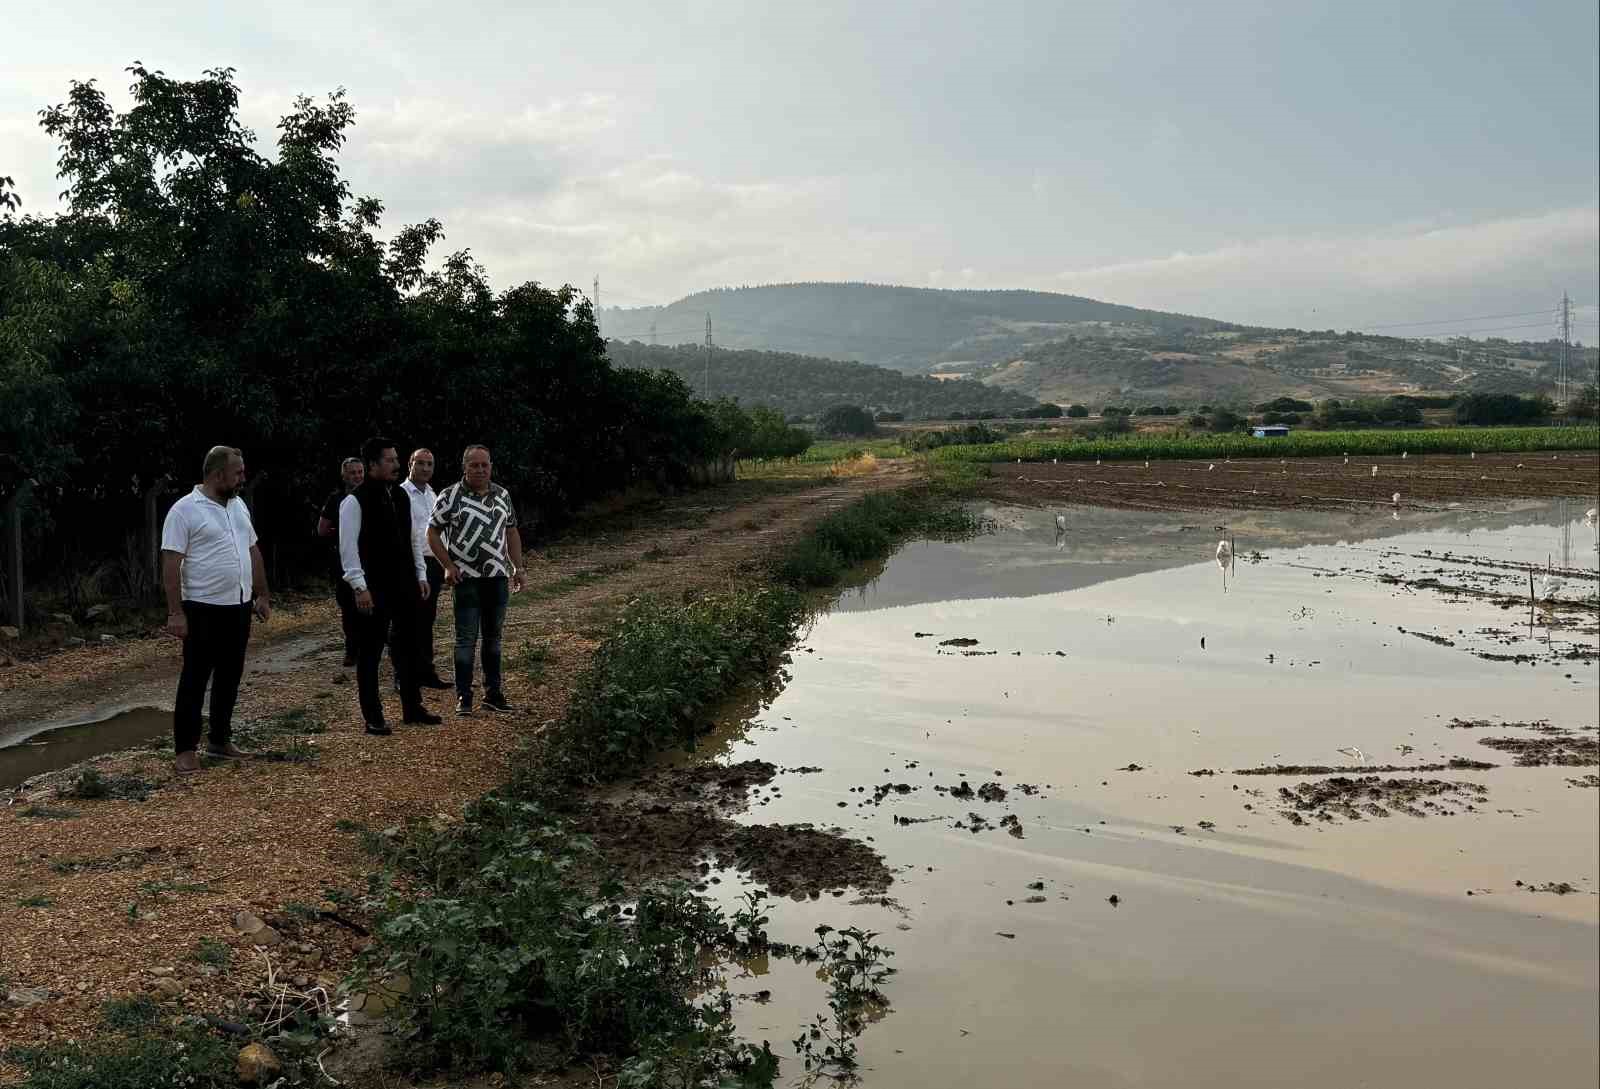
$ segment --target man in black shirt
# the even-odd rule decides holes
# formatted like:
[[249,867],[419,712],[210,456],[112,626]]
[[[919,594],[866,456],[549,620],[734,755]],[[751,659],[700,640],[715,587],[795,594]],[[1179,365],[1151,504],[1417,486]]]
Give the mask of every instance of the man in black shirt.
[[374,437],[362,445],[366,480],[339,504],[339,537],[343,578],[354,592],[357,614],[357,683],[359,700],[368,733],[384,737],[392,733],[386,721],[377,683],[378,668],[385,642],[389,643],[401,696],[404,723],[438,725],[442,720],[422,706],[415,664],[415,640],[400,638],[389,641],[389,631],[413,632],[415,607],[430,591],[422,554],[413,531],[409,497],[395,485],[399,477],[399,460],[392,441]]
[[330,493],[322,506],[316,532],[319,538],[333,538],[330,560],[330,576],[334,582],[336,601],[340,610],[345,650],[343,665],[348,668],[356,665],[356,613],[354,593],[343,577],[337,538],[339,517],[338,508],[343,499],[363,483],[365,475],[364,463],[360,457],[347,457],[341,464],[343,487]]

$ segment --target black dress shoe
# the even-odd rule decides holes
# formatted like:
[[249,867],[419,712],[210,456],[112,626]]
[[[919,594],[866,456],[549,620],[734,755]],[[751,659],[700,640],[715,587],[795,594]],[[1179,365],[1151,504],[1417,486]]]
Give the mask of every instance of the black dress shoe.
[[437,725],[443,722],[441,717],[424,709],[418,709],[404,715],[403,724],[432,725]]
[[367,734],[375,736],[388,736],[392,735],[393,731],[386,723],[380,722],[378,723],[367,723],[365,730]]
[[436,674],[434,674],[421,680],[419,686],[422,688],[440,690],[452,689],[454,687],[453,683],[447,682],[442,679]]
[[482,703],[485,708],[500,713],[508,713],[514,710],[502,693],[486,693]]

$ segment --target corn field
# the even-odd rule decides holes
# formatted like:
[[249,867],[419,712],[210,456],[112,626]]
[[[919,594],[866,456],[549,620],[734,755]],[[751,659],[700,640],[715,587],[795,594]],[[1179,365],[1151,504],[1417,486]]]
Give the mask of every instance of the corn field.
[[939,448],[931,454],[936,461],[950,462],[1163,459],[1372,456],[1485,453],[1510,453],[1571,450],[1600,451],[1600,427],[1526,427],[1522,428],[1447,428],[1395,431],[1335,431],[1295,432],[1284,438],[1262,439],[1242,434],[1193,435],[1037,440]]

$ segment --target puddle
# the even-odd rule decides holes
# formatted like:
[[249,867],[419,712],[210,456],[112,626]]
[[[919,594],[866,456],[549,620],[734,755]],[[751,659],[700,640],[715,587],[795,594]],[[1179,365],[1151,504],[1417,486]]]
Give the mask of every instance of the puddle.
[[[1294,512],[1210,516],[1071,509],[1065,541],[1055,535],[1053,511],[996,511],[1002,532],[961,544],[915,543],[815,624],[789,666],[794,678],[769,709],[710,738],[704,751],[791,768],[739,821],[838,826],[881,851],[897,876],[888,893],[904,912],[842,898],[772,905],[774,938],[805,942],[817,922],[873,928],[896,950],[892,1014],[861,1038],[866,1084],[918,1086],[1492,1084],[1497,1083],[1595,1084],[1600,856],[1600,791],[1584,784],[1593,766],[1523,766],[1484,738],[1564,736],[1561,751],[1592,752],[1600,698],[1595,612],[1528,604],[1528,563],[1566,570],[1556,598],[1576,603],[1596,592],[1595,529],[1564,503],[1530,503],[1495,511],[1405,512],[1400,518]],[[738,1007],[746,1037],[785,1043],[816,1008],[816,987],[775,967],[770,1000]],[[1279,775],[1234,773],[1279,764],[1330,770]],[[1219,567],[1214,552],[1225,534],[1236,561]],[[735,897],[740,883],[729,875],[716,894]],[[1366,773],[1367,766],[1444,768]]]
[[172,711],[150,707],[134,707],[91,721],[41,727],[33,726],[22,732],[0,737],[0,790],[14,788],[35,775],[59,769],[103,754],[137,746],[152,739],[170,734],[172,727]]
[[[125,692],[121,698],[137,702],[106,706],[86,702],[61,708],[62,717],[44,721],[0,723],[0,790],[13,788],[31,777],[101,755],[135,746],[155,737],[171,735],[171,712],[147,705],[171,700],[176,686],[178,663],[174,660],[170,676]],[[270,645],[253,643],[248,649],[238,705],[238,715],[249,716],[254,685],[320,661],[337,670],[343,643],[320,632],[281,639]]]

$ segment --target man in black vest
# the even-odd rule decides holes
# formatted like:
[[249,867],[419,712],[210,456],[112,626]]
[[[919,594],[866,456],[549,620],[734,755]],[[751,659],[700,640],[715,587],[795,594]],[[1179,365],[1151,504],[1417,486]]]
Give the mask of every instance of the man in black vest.
[[[416,546],[409,498],[395,486],[400,464],[393,442],[376,436],[362,445],[365,479],[339,506],[339,540],[343,577],[354,592],[357,615],[357,676],[359,701],[368,734],[385,737],[393,732],[386,722],[377,679],[379,665],[391,625],[407,631],[418,604],[430,591],[423,559]],[[391,653],[402,702],[402,721],[408,724],[439,724],[442,720],[422,705],[411,640],[394,640]]]

